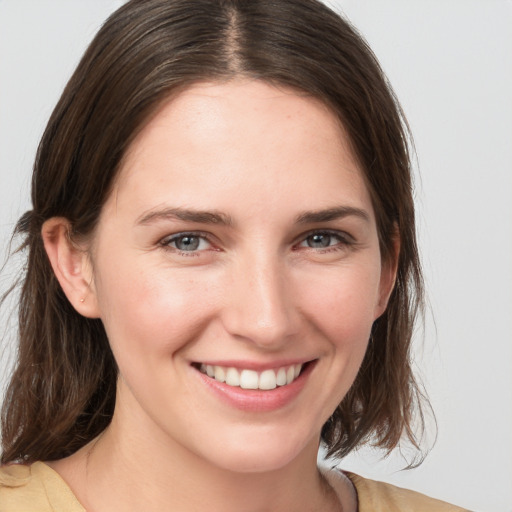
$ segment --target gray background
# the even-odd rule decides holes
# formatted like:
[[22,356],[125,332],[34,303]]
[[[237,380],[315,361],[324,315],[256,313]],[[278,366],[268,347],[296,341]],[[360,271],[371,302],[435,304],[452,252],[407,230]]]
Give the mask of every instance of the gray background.
[[[437,442],[421,468],[410,471],[400,471],[404,464],[398,452],[382,462],[379,454],[366,449],[343,460],[342,466],[368,476],[415,489],[481,512],[512,512],[512,92],[512,2],[508,0],[343,0],[327,2],[344,12],[360,30],[377,54],[403,105],[415,136],[421,178],[416,179],[420,237],[430,305],[424,332],[417,335],[417,365],[436,412],[439,429]],[[46,121],[79,57],[105,17],[120,4],[120,0],[0,0],[0,250],[4,255],[13,223],[29,206],[28,187],[35,150]],[[2,348],[1,381],[13,349],[7,341]],[[0,289],[4,289],[12,276],[12,264],[1,274]],[[8,331],[9,319],[3,313],[1,332]]]

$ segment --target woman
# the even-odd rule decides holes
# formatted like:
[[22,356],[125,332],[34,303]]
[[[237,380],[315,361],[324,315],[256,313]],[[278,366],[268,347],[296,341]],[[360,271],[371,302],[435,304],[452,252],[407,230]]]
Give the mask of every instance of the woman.
[[195,510],[207,507],[213,510],[459,510],[435,500],[343,473],[318,471],[315,458],[321,439],[331,455],[341,457],[366,441],[391,451],[404,435],[417,447],[413,423],[420,416],[417,390],[408,360],[413,322],[422,300],[422,281],[416,246],[407,141],[401,111],[372,53],[352,28],[322,4],[309,0],[254,1],[139,0],[128,2],[107,21],[84,56],[51,117],[37,154],[32,191],[33,208],[17,224],[29,257],[20,299],[20,352],[3,411],[3,464],[0,476],[0,510]]

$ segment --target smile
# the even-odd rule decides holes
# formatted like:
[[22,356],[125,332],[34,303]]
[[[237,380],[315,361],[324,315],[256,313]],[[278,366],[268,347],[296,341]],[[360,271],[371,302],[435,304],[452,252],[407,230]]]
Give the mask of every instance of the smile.
[[232,367],[227,367],[201,364],[198,369],[204,374],[218,382],[227,384],[229,386],[252,390],[270,390],[291,384],[300,374],[304,364],[298,364],[269,369],[259,372],[249,369],[240,369]]

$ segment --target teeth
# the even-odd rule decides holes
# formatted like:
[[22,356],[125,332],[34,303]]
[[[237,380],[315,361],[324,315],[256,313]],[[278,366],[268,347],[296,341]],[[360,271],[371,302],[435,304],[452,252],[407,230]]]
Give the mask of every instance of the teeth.
[[266,390],[273,389],[277,387],[277,380],[276,373],[272,370],[265,370],[260,374],[259,381],[259,389]]
[[286,376],[287,384],[289,384],[294,381],[295,370],[293,366],[290,366],[287,370]]
[[282,386],[287,384],[287,373],[285,368],[280,368],[277,373],[276,383],[278,386]]
[[226,374],[226,379],[225,381],[228,385],[238,387],[236,386],[240,386],[240,375],[238,371],[234,368],[228,368]]
[[215,366],[214,369],[214,379],[220,382],[225,382],[226,378],[226,372],[223,367],[217,366]]
[[243,370],[240,375],[240,387],[243,389],[258,389],[259,380],[257,372],[252,370]]
[[264,390],[272,390],[279,386],[291,384],[299,375],[302,368],[302,364],[298,364],[280,368],[264,370],[260,373],[247,369],[239,370],[233,367],[226,367],[200,364],[200,371],[219,382],[224,382],[230,386],[253,390],[257,389]]

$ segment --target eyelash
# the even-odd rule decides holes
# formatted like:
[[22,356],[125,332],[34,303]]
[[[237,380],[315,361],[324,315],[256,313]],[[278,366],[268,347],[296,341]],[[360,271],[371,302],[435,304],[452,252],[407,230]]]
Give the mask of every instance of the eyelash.
[[[293,246],[295,247],[310,249],[320,253],[325,253],[343,250],[345,250],[355,245],[355,241],[348,233],[340,231],[330,230],[313,230],[301,236],[300,241]],[[333,245],[329,245],[325,247],[319,247],[315,248],[301,245],[308,242],[306,241],[313,236],[327,236],[336,239],[337,243]]]
[[[321,254],[331,252],[343,250],[355,245],[355,241],[351,236],[344,232],[329,230],[313,230],[302,235],[297,243],[294,244],[293,249],[298,251],[302,248],[309,249]],[[217,250],[215,249],[208,233],[193,231],[191,232],[182,232],[163,238],[158,244],[164,249],[185,257],[198,256],[205,250]],[[202,242],[206,242],[211,246],[207,249],[195,249],[188,251],[179,249],[178,247],[172,247],[171,244],[175,243],[181,239],[188,238],[198,239],[199,246]],[[314,236],[325,236],[336,239],[337,243],[333,245],[328,245],[324,247],[316,247],[303,246],[302,244],[307,243],[307,240]]]
[[172,247],[171,244],[181,239],[192,238],[199,239],[199,244],[205,241],[211,246],[213,245],[207,233],[193,231],[195,232],[182,232],[166,237],[159,242],[159,245],[164,249],[176,253],[181,256],[189,257],[194,256],[198,256],[203,250],[191,250],[189,251],[181,250],[177,247]]

